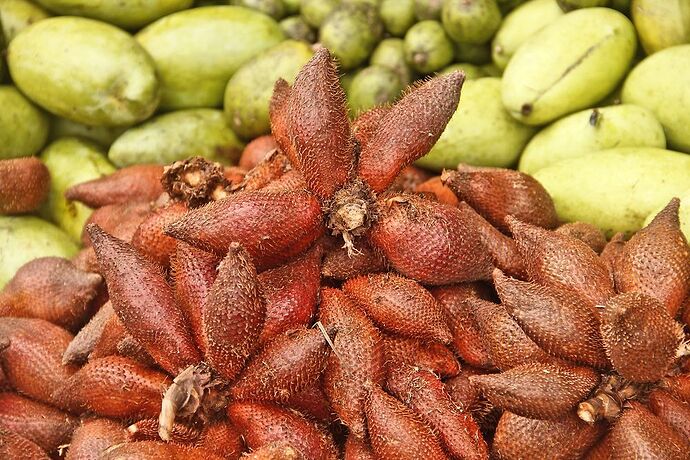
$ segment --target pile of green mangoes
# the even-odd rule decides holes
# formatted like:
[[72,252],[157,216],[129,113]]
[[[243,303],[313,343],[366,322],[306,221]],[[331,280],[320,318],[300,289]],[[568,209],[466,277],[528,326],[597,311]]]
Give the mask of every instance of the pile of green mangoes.
[[682,196],[685,231],[690,234],[690,8],[688,0],[133,0],[0,0],[0,115],[0,160],[38,154],[52,174],[51,193],[39,216],[0,216],[0,259],[14,258],[0,270],[0,283],[26,260],[40,255],[70,255],[76,251],[81,229],[92,210],[64,198],[63,193],[71,185],[111,173],[115,168],[140,163],[168,163],[196,154],[231,165],[249,140],[270,132],[268,106],[274,83],[280,77],[292,82],[301,66],[309,60],[317,43],[330,49],[338,60],[352,118],[373,106],[395,101],[407,86],[429,75],[461,69],[467,74],[459,108],[431,153],[417,163],[436,172],[462,164],[514,167],[534,175],[554,197],[561,219],[590,221],[610,233],[635,231],[672,196]]

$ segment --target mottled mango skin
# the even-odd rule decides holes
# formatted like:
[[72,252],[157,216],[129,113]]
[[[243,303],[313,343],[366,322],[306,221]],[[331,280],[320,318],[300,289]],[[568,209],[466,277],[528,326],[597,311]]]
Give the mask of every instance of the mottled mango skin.
[[50,16],[47,11],[27,0],[2,0],[0,3],[0,16],[2,24],[1,30],[5,37],[7,43],[11,42],[16,35],[34,23]]
[[0,160],[5,159],[35,155],[43,146],[48,136],[49,120],[47,115],[19,92],[13,85],[0,85]]
[[690,43],[690,2],[683,0],[634,0],[631,6],[631,15],[641,43],[648,55],[669,47]]
[[99,21],[75,17],[55,17],[42,20],[15,37],[8,49],[8,64],[12,78],[21,91],[36,103],[55,114],[84,124],[100,126],[115,126],[135,123],[149,117],[158,105],[159,87],[153,63],[150,57],[129,34],[115,27]]
[[347,93],[348,104],[352,115],[357,115],[375,106],[383,105],[391,103],[397,99],[404,87],[401,82],[399,76],[391,69],[378,65],[373,65],[364,68],[356,74],[350,87]]
[[209,6],[177,12],[160,19],[146,27],[136,35],[136,39],[152,56],[162,84],[161,108],[176,109],[200,107],[219,107],[222,103],[225,86],[232,75],[251,58],[282,41],[285,35],[276,21],[261,13],[247,8],[231,6]]

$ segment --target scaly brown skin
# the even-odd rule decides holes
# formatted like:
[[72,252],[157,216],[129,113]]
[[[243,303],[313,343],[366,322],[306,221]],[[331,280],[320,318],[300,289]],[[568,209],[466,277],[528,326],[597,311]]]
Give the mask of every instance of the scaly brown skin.
[[65,192],[65,197],[69,200],[73,200],[81,202],[92,208],[97,208],[108,205],[127,203],[138,201],[143,202],[155,201],[164,192],[160,181],[163,171],[163,166],[157,165],[133,165],[119,170],[107,176],[78,184],[71,187]]
[[442,178],[440,176],[436,176],[416,186],[412,191],[417,192],[415,193],[429,194],[433,195],[439,202],[453,206],[457,206],[460,202],[459,200],[452,190],[442,182]]
[[4,160],[0,160],[0,214],[20,214],[36,211],[48,196],[50,185],[50,174],[47,168],[39,159],[31,157]]
[[601,254],[607,243],[604,233],[597,227],[591,224],[583,222],[573,222],[561,225],[555,230],[556,232],[569,235],[586,243],[592,250],[598,254]]
[[200,447],[206,449],[227,460],[238,460],[242,455],[244,448],[244,443],[238,430],[225,418],[220,418],[205,427],[201,434],[200,438],[195,444],[196,447]]
[[427,369],[442,377],[451,377],[457,375],[460,370],[460,364],[449,348],[438,342],[428,342],[430,341],[391,335],[385,335],[384,340],[386,351],[386,364],[389,369],[407,366],[419,367],[423,369]]
[[140,442],[128,443],[117,446],[105,452],[101,458],[104,460],[117,460],[127,458],[135,458],[139,460],[182,459],[185,458],[201,458],[205,460],[222,460],[223,457],[216,455],[208,449],[158,441],[138,441]]
[[353,435],[349,435],[347,438],[344,449],[344,460],[376,460],[377,458],[373,452],[369,444]]
[[110,234],[125,241],[130,241],[140,224],[152,211],[152,205],[148,202],[126,202],[128,203],[118,204],[106,205],[97,209],[90,215],[82,232],[81,239],[84,248],[91,248],[91,240],[86,229],[87,225],[92,223],[97,225]]
[[124,426],[116,422],[106,419],[100,419],[87,419],[83,420],[81,426],[74,431],[66,456],[66,460],[99,460],[104,452],[116,445],[123,443],[127,441],[127,435]]
[[648,399],[648,405],[652,412],[664,421],[668,425],[690,442],[690,404],[680,400],[664,390],[656,389],[649,394]]
[[259,136],[247,144],[242,153],[238,162],[238,166],[247,170],[250,170],[262,161],[265,157],[278,148],[278,146],[273,136],[269,134],[267,135]]
[[141,253],[149,258],[163,268],[168,268],[170,263],[170,257],[175,252],[177,244],[177,240],[165,234],[164,231],[167,225],[175,221],[184,215],[189,209],[183,202],[173,202],[153,210],[140,224],[131,239],[131,244]]
[[110,319],[115,313],[110,302],[106,302],[92,317],[89,322],[80,329],[66,349],[63,355],[63,364],[80,364],[85,362],[99,341],[104,330]]
[[3,458],[16,458],[18,452],[22,453],[22,459],[33,460],[48,460],[51,458],[37,444],[11,431],[0,429],[0,456]]

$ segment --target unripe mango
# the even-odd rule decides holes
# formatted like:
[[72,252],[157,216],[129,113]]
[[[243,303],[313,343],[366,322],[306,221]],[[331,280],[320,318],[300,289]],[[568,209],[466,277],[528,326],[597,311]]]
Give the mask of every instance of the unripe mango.
[[454,43],[454,60],[457,62],[466,62],[477,65],[487,64],[491,62],[491,49],[490,44],[485,44],[477,45],[461,43]]
[[438,73],[442,75],[451,73],[455,71],[463,71],[465,74],[465,80],[476,79],[481,78],[487,76],[480,66],[477,66],[473,64],[465,63],[455,63],[457,64],[452,64],[446,67]]
[[414,10],[416,18],[420,21],[429,20],[441,20],[441,13],[443,4],[443,0],[414,0]]
[[300,13],[306,22],[312,27],[319,28],[331,12],[340,4],[340,0],[301,0]]
[[690,42],[690,3],[686,0],[635,0],[630,7],[633,21],[643,48],[648,54],[652,54],[662,49]]
[[152,55],[161,83],[161,108],[174,109],[197,107],[216,107],[221,105],[225,86],[230,78],[243,64],[256,55],[282,41],[284,36],[278,24],[271,18],[256,11],[241,7],[227,6],[211,6],[191,9],[171,14],[149,25],[136,35],[136,39]]
[[159,94],[158,82],[152,59],[129,34],[113,26],[94,20],[75,17],[56,17],[42,20],[15,37],[8,49],[8,63],[11,75],[18,88],[31,99],[54,114],[85,124],[111,126],[131,124],[149,117],[157,107]]
[[1,29],[7,43],[11,42],[16,35],[34,23],[50,16],[47,11],[27,0],[0,0],[0,15],[2,28]]
[[502,17],[499,9],[495,0],[444,0],[441,17],[444,27],[451,38],[457,42],[472,44],[482,44],[488,42],[499,27]]
[[344,70],[356,68],[365,62],[380,39],[383,31],[383,26],[375,8],[365,5],[358,6],[352,5],[343,5],[332,12],[324,21],[320,29],[319,40],[336,57],[339,64]]
[[665,49],[654,54],[641,61],[630,73],[624,83],[622,93],[622,102],[639,105],[652,111],[664,127],[669,148],[690,153],[690,112],[687,105],[690,100],[690,45],[682,45]]
[[398,75],[392,69],[377,65],[373,65],[363,69],[356,74],[348,91],[347,92],[348,104],[352,114],[356,115],[376,106],[387,104],[392,102],[397,98],[404,87]]
[[0,159],[5,159],[35,155],[43,146],[48,136],[49,124],[48,116],[20,93],[16,88],[10,85],[0,85]]
[[636,147],[611,149],[558,162],[537,171],[534,176],[547,190],[553,198],[559,218],[567,222],[582,221],[596,225],[610,236],[617,232],[631,233],[640,229],[648,215],[669,202],[672,197],[681,195],[687,188],[690,175],[690,155],[661,149]]
[[313,53],[310,45],[304,42],[289,40],[277,45],[263,52],[242,66],[232,77],[225,88],[224,109],[228,122],[233,131],[244,138],[251,139],[270,132],[269,105],[275,83],[280,77],[292,84],[297,74],[304,64],[312,57]]
[[383,0],[380,7],[379,13],[385,28],[392,36],[402,37],[407,31],[416,21],[414,10],[414,0]]
[[536,134],[526,146],[520,159],[519,170],[531,174],[556,162],[616,147],[653,147],[662,149],[666,147],[666,139],[661,125],[652,112],[639,106],[625,104],[581,111],[563,118],[546,127]]
[[417,23],[408,30],[404,40],[404,45],[406,61],[418,72],[426,74],[438,71],[452,62],[454,52],[453,45],[450,39],[447,35],[442,25],[438,21],[426,20]]
[[236,5],[253,9],[272,17],[277,20],[279,20],[286,15],[286,9],[282,0],[240,0],[235,3]]
[[604,7],[609,5],[610,0],[556,0],[560,7],[564,12],[568,12],[576,9],[594,7]]
[[301,16],[291,16],[282,20],[279,24],[283,32],[287,38],[295,40],[300,40],[312,43],[316,40],[316,33],[304,20]]
[[370,58],[370,65],[379,65],[393,70],[399,77],[404,88],[412,82],[413,77],[411,68],[405,59],[404,40],[397,38],[389,38],[381,41],[372,54]]
[[476,80],[469,80],[464,83],[462,91],[461,102],[441,136],[428,155],[418,160],[417,165],[439,171],[444,168],[453,169],[460,163],[475,165],[505,167],[512,165],[517,159],[524,146],[534,133],[534,129],[515,121],[505,110],[501,102],[501,80],[497,78],[481,78]]
[[62,137],[80,137],[96,143],[104,148],[108,148],[127,128],[126,126],[122,127],[94,126],[85,125],[62,117],[53,117],[50,124],[49,142]]
[[36,258],[52,256],[70,258],[78,252],[78,247],[63,230],[44,220],[33,216],[12,217],[6,216],[0,216],[0,261],[0,291],[22,265]]
[[502,97],[505,107],[515,118],[526,124],[538,125],[547,123],[569,113],[589,107],[601,100],[614,89],[625,74],[635,53],[636,37],[633,25],[622,13],[606,8],[586,8],[564,15],[535,34],[520,46],[506,67],[503,77]]
[[40,158],[48,169],[51,177],[51,186],[48,200],[41,210],[41,215],[54,222],[68,234],[75,242],[79,242],[84,225],[93,210],[80,203],[67,200],[64,196],[65,191],[73,185],[102,177],[112,173],[116,170],[97,145],[85,140],[73,137],[58,139],[46,147],[41,154]]

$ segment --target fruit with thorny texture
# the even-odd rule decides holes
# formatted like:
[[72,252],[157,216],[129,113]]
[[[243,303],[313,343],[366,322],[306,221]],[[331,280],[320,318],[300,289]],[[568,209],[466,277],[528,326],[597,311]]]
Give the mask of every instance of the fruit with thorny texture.
[[348,248],[340,245],[326,250],[321,266],[321,275],[327,278],[343,281],[359,276],[371,273],[383,272],[387,270],[387,263],[383,257],[375,250],[371,246],[365,239],[357,243],[357,252],[349,255]]
[[74,432],[67,451],[66,460],[98,460],[105,451],[112,447],[123,443],[127,441],[127,435],[123,426],[111,420],[97,418],[83,420],[81,425]]
[[142,221],[133,235],[131,241],[132,246],[163,268],[167,268],[170,262],[170,258],[175,251],[178,241],[163,232],[168,225],[181,217],[188,211],[188,207],[184,203],[178,202],[172,202],[154,210]]
[[233,180],[241,180],[239,177],[235,179],[235,174],[239,173],[243,180],[245,171],[229,170],[219,163],[212,162],[202,157],[192,157],[174,163],[165,167],[161,181],[167,195],[174,200],[182,202],[193,208],[228,196],[228,188]]
[[244,443],[238,430],[225,418],[217,420],[206,426],[203,430],[199,439],[195,442],[195,446],[207,449],[222,457],[226,460],[236,460],[240,458],[244,447]]
[[130,242],[140,223],[151,213],[151,204],[148,202],[138,202],[137,201],[120,204],[106,205],[95,210],[89,217],[82,232],[81,237],[82,245],[86,248],[91,248],[91,240],[86,229],[90,223],[96,224],[105,231],[118,238]]
[[106,450],[100,458],[103,460],[135,459],[140,460],[154,460],[165,459],[180,460],[194,458],[202,458],[205,460],[223,460],[223,457],[213,453],[208,449],[173,443],[167,443],[149,440],[121,444],[114,446],[110,449]]
[[685,401],[686,403],[690,403],[690,373],[686,373],[664,377],[659,383],[659,386],[681,400]]
[[456,206],[459,204],[459,200],[453,191],[442,182],[442,178],[440,176],[436,176],[416,186],[413,191],[416,193],[425,194],[430,194],[439,202],[452,206]]
[[441,343],[411,338],[389,335],[385,335],[384,340],[386,352],[386,364],[389,369],[399,368],[405,366],[412,366],[427,369],[442,377],[451,377],[457,375],[460,370],[460,364],[453,354],[450,349]]
[[282,443],[272,443],[261,447],[255,450],[243,457],[246,460],[304,460],[304,455],[291,445],[287,443]]
[[0,456],[4,458],[12,459],[17,458],[19,452],[21,454],[20,460],[49,460],[50,458],[37,444],[9,430],[0,429]]
[[367,442],[353,435],[349,435],[345,443],[344,450],[344,460],[375,460],[377,459],[370,446]]
[[571,222],[559,226],[555,231],[558,233],[565,234],[582,241],[588,245],[592,250],[598,254],[601,254],[607,244],[606,238],[603,232],[597,227],[591,224],[583,222]]
[[278,146],[273,136],[269,134],[267,135],[259,136],[248,143],[242,152],[237,166],[250,170],[262,161],[272,151],[278,148]]
[[45,200],[48,196],[50,185],[50,173],[41,160],[32,157],[4,160],[0,160],[0,214],[20,214],[35,211]]
[[682,401],[665,391],[657,389],[650,393],[648,397],[649,403],[649,407],[653,413],[664,421],[668,425],[681,435],[690,443],[690,404]]
[[321,379],[315,383],[307,386],[300,391],[292,395],[285,404],[285,406],[298,411],[304,415],[324,424],[329,424],[335,420],[335,415],[324,392],[323,385],[323,376]]
[[103,332],[111,317],[115,315],[112,304],[108,301],[92,316],[88,323],[81,328],[71,341],[63,354],[62,360],[63,364],[80,363],[85,362],[100,339]]
[[68,260],[57,257],[46,257],[33,260],[23,265],[0,293],[0,316],[25,317],[44,319],[72,331],[81,326],[90,313],[91,303],[97,295],[102,282],[102,277],[94,273],[87,273],[79,270]]

